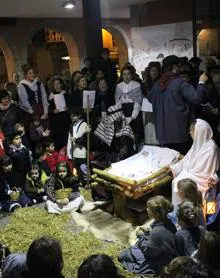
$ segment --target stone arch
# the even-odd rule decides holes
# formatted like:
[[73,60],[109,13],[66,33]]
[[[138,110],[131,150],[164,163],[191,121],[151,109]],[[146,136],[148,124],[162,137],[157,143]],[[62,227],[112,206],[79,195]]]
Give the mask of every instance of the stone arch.
[[69,68],[71,73],[77,70],[79,70],[80,66],[80,59],[79,50],[78,46],[76,42],[70,33],[62,28],[52,24],[47,24],[47,22],[42,22],[42,24],[35,27],[32,31],[29,38],[28,42],[31,42],[33,35],[38,31],[43,28],[48,28],[52,29],[57,32],[61,34],[62,38],[63,38],[68,50],[70,58],[69,63]]
[[121,69],[127,62],[128,62],[132,60],[132,49],[129,38],[127,36],[125,32],[121,27],[117,26],[103,26],[103,28],[110,32],[112,35],[118,47],[119,55],[119,65]]
[[1,36],[0,37],[0,47],[4,55],[5,59],[6,66],[7,70],[8,78],[9,81],[12,81],[12,78],[13,74],[16,70],[16,68],[14,56],[8,44],[5,39]]

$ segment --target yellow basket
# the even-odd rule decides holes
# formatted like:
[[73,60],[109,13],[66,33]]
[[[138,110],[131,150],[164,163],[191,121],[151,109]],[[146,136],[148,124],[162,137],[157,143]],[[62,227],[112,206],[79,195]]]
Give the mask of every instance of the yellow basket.
[[15,187],[12,189],[12,193],[8,196],[10,196],[10,200],[13,201],[18,201],[20,197],[20,193],[18,189]]
[[55,190],[55,195],[57,200],[60,200],[68,198],[69,199],[71,192],[72,194],[72,189],[70,188],[62,188],[64,189]]

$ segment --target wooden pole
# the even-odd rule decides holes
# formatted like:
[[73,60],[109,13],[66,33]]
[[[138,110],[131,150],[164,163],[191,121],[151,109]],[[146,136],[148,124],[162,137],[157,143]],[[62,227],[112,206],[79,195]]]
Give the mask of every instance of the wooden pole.
[[[89,160],[90,154],[90,132],[87,132],[87,188],[91,187],[90,186],[90,159]],[[89,111],[90,113],[89,104],[89,95],[87,95],[87,110],[86,108],[87,116],[87,124],[89,128],[90,126],[90,118]]]
[[192,0],[192,24],[193,40],[193,56],[196,57],[197,55],[197,0]]

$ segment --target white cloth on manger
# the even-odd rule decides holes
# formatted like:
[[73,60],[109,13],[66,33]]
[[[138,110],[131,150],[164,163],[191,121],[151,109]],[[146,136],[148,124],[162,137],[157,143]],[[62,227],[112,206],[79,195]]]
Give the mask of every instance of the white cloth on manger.
[[149,176],[164,167],[169,165],[172,161],[178,159],[180,154],[173,150],[167,148],[163,148],[152,146],[144,146],[142,150],[137,154],[129,158],[124,160],[117,163],[113,163],[108,171],[108,173],[133,180],[138,181]]

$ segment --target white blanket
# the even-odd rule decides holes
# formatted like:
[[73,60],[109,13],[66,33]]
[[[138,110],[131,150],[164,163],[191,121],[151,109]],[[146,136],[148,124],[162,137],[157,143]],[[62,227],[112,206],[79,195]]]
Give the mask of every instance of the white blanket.
[[173,150],[167,148],[163,148],[152,146],[144,146],[141,152],[127,159],[111,165],[111,169],[108,170],[109,173],[114,175],[138,181],[149,176],[153,173],[170,164],[172,161],[177,160],[180,154]]

